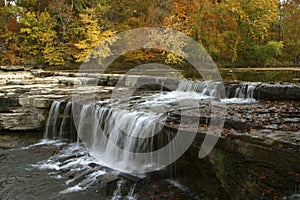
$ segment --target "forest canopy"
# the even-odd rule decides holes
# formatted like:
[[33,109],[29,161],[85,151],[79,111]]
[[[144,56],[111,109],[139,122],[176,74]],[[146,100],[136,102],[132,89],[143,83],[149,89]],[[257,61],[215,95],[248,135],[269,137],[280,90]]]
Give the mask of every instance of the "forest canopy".
[[[242,66],[246,67],[261,66],[300,66],[300,0],[193,0],[13,0],[0,0],[0,65],[25,65],[43,67],[52,66],[69,67],[82,63],[91,50],[103,41],[114,34],[140,27],[167,27],[184,33],[201,43],[219,66]],[[150,62],[154,60],[164,63],[172,62],[177,64],[184,61],[160,50],[137,50],[123,55],[122,62]]]

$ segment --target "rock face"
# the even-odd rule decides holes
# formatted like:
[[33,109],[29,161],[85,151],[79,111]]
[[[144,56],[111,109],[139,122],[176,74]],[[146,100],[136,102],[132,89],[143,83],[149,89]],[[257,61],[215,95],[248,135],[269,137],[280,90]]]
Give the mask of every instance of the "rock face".
[[[240,199],[249,200],[260,199],[264,200],[281,199],[299,193],[298,189],[300,181],[299,176],[300,168],[299,164],[300,158],[299,154],[300,150],[299,145],[281,142],[281,141],[268,140],[249,135],[238,135],[224,136],[220,137],[216,145],[206,158],[202,159],[198,157],[199,148],[202,144],[204,135],[199,133],[189,149],[180,159],[175,166],[176,170],[180,170],[179,177],[181,183],[189,187],[193,191],[200,191],[204,188],[208,192],[220,199]],[[177,129],[172,130],[177,132]]]
[[230,140],[222,138],[219,141],[217,145],[209,155],[207,159],[211,164],[216,176],[232,199],[243,199],[247,200],[254,199],[279,199],[297,192],[295,190],[299,185],[299,163],[300,159],[299,152],[299,145],[293,145],[277,142],[273,142],[267,145],[265,140],[253,138],[249,136],[240,136]]
[[258,99],[277,100],[292,100],[299,101],[300,99],[300,85],[298,84],[281,84],[275,83],[277,84],[261,84],[256,88],[254,97],[255,96]]
[[[112,91],[112,90],[117,83],[120,89],[125,86],[134,86],[141,89],[148,87],[148,89],[162,89],[160,85],[165,84],[167,90],[176,89],[179,80],[168,78],[158,78],[138,76],[131,76],[117,75],[80,73],[58,72],[35,70],[26,71],[24,67],[8,67],[0,66],[0,130],[10,130],[14,131],[19,130],[43,130],[46,122],[50,106],[53,100],[69,97],[74,94],[80,93],[80,95],[90,95],[94,93],[99,94],[106,94]],[[83,88],[79,86],[83,84]],[[153,83],[151,84],[147,85],[147,83]]]
[[21,72],[6,72],[0,73],[1,80],[0,89],[0,130],[39,130],[43,128],[47,115],[49,107],[54,99],[65,97],[68,94],[60,94],[55,92],[59,86],[58,81],[54,79],[42,79],[34,77],[31,72],[23,71]]
[[248,95],[250,95],[250,91],[252,96],[252,97],[258,100],[270,100],[274,101],[281,100],[279,101],[285,100],[289,100],[300,101],[300,85],[298,84],[278,83],[264,83],[236,82],[225,82],[224,84],[226,91],[227,97],[230,98],[238,96],[239,91],[243,90],[246,91],[246,96],[248,90]]
[[[133,75],[125,76],[123,75],[109,74],[77,73],[67,72],[58,72],[38,70],[27,70],[23,67],[10,67],[0,66],[0,130],[40,130],[44,127],[48,113],[49,108],[53,100],[67,97],[79,91],[83,95],[95,93],[99,94],[108,93],[117,85],[120,92],[123,87],[132,87],[143,90],[175,90],[181,81],[181,79],[156,77],[138,76]],[[269,100],[300,100],[300,86],[296,84],[279,84],[257,83],[241,83],[234,82],[230,83],[224,83],[227,97],[232,97],[241,96],[240,91],[245,91],[245,96],[249,95],[260,100],[264,99]],[[84,87],[77,87],[84,84]]]

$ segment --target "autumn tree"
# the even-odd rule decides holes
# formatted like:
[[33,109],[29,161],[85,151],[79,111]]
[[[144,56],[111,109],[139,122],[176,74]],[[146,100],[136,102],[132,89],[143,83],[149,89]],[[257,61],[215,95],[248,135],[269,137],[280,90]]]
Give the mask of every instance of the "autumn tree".
[[286,0],[282,2],[280,9],[281,14],[280,17],[280,28],[279,33],[283,42],[284,46],[283,50],[283,54],[281,57],[282,62],[285,64],[289,65],[294,64],[292,65],[298,64],[299,66],[300,60],[300,36],[299,38],[300,32],[300,0]]
[[[299,20],[300,0],[287,0],[283,1],[273,0],[145,0],[62,0],[14,0],[0,1],[0,64],[20,64],[70,66],[80,64],[95,47],[112,34],[141,27],[167,27],[184,33],[201,43],[219,66],[257,66],[277,64],[296,64],[300,62]],[[136,64],[148,62],[164,62],[184,65],[182,58],[159,49],[140,49],[123,55],[121,62],[132,62]],[[178,43],[179,38],[166,38],[169,43]],[[135,40],[140,38],[131,38]]]
[[[101,28],[98,23],[95,13],[95,9],[89,8],[86,9],[87,12],[79,15],[79,23],[80,23],[77,28],[77,32],[79,40],[77,40],[74,44],[75,49],[74,54],[75,58],[76,58],[75,62],[81,62],[85,61],[90,54],[92,50],[105,40],[114,34],[114,32],[110,30],[104,31],[101,30]],[[93,59],[99,56],[105,57],[105,55],[93,55]],[[101,54],[101,50],[97,53]]]
[[33,12],[27,12],[24,17],[19,20],[25,27],[20,29],[20,46],[24,52],[24,56],[27,60],[27,64],[41,64],[45,63],[54,64],[61,64],[63,61],[60,56],[55,47],[55,41],[56,33],[53,29],[55,25],[55,20],[50,16],[48,12],[43,12],[38,15]]
[[6,0],[6,4],[3,2],[0,8],[0,22],[1,26],[0,31],[0,59],[3,64],[16,65],[22,64],[22,60],[23,60],[21,56],[22,52],[22,50],[19,46],[19,33],[22,26],[21,25],[16,19],[19,15],[19,13],[20,9],[12,4],[12,2]]

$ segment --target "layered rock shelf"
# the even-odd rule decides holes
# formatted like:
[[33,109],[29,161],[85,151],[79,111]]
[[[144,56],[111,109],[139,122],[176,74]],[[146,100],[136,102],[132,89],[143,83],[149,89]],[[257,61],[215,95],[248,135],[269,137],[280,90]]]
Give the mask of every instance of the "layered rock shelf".
[[[23,67],[7,68],[2,67],[0,73],[0,130],[43,130],[51,103],[56,99],[70,97],[76,89],[72,86],[83,84],[91,84],[94,88],[90,91],[85,91],[87,94],[96,88],[97,93],[105,94],[110,92],[116,84],[127,86],[135,86],[136,82],[143,83],[157,83],[157,85],[147,85],[141,86],[149,90],[165,89],[168,90],[176,90],[181,79],[156,77],[134,76],[135,75],[128,76],[112,74],[102,74],[46,71],[40,70],[25,70]],[[257,100],[289,100],[300,101],[300,86],[296,84],[262,83],[256,83],[253,96]],[[224,83],[228,97],[235,97],[236,89],[240,85],[247,85],[247,83],[232,82],[230,83]],[[169,86],[163,89],[161,85]]]

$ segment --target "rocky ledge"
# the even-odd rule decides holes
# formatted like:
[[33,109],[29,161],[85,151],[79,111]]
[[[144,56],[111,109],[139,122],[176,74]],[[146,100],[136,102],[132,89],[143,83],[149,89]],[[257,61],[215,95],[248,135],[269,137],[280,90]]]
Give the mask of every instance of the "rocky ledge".
[[[210,122],[210,107],[205,107],[201,109],[199,128],[197,136],[189,151],[185,154],[183,159],[179,162],[182,169],[189,169],[182,178],[181,182],[187,185],[195,191],[198,191],[206,185],[210,185],[216,189],[210,192],[216,195],[220,199],[242,199],[249,200],[260,199],[264,200],[275,199],[293,199],[299,194],[300,174],[299,156],[300,148],[300,106],[299,102],[290,102],[263,101],[250,104],[229,104],[225,124],[217,143],[205,159],[198,159],[198,153]],[[166,127],[170,131],[177,132],[180,121],[180,112],[171,112]],[[209,180],[203,178],[202,170],[213,174]],[[192,116],[195,111],[192,109],[185,114]],[[189,132],[189,123],[185,126],[181,124]],[[196,180],[192,184],[189,180]],[[199,180],[205,180],[204,184]],[[224,195],[224,190],[228,194]]]
[[[30,70],[20,67],[7,68],[2,66],[0,69],[0,130],[43,130],[51,103],[56,99],[66,98],[79,90],[75,85],[91,85],[91,88],[84,87],[82,93],[88,94],[93,92],[99,94],[108,94],[118,83],[118,87],[127,86],[138,87],[142,89],[145,88],[152,90],[175,90],[182,79],[130,75],[130,76],[111,74],[79,73],[69,72],[60,72],[37,70]],[[243,83],[233,82],[224,84],[226,89],[227,97],[234,97],[241,94],[238,90],[244,91],[247,97],[247,91],[251,93],[250,88],[254,88],[253,93],[253,97],[260,100],[289,100],[300,101],[300,86],[296,84],[250,83]]]
[[[140,77],[136,76],[130,76],[124,79],[122,75],[108,74],[77,73],[65,72],[58,72],[38,70],[26,70],[20,67],[8,68],[0,67],[0,130],[7,130],[11,131],[22,130],[43,130],[45,125],[51,103],[56,99],[60,99],[69,97],[80,90],[79,85],[91,85],[91,88],[85,87],[81,88],[81,94],[87,94],[94,93],[104,95],[112,91],[112,90],[120,79],[121,85],[125,85],[130,86],[135,84]],[[156,81],[158,83],[155,89],[165,81],[171,81],[175,89],[178,84],[178,80],[173,79],[169,79],[149,77],[143,77],[143,83]]]

